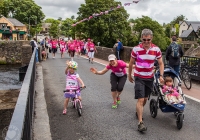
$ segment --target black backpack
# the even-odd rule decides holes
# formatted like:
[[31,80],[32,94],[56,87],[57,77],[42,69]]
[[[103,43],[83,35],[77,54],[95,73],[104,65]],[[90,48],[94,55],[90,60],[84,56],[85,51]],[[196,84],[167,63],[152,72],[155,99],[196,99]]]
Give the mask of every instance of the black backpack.
[[121,42],[122,45],[120,49],[122,52],[124,49],[124,47],[122,43]]
[[171,42],[171,56],[174,58],[179,58],[180,56],[179,49],[179,45],[177,43],[173,42],[172,44]]

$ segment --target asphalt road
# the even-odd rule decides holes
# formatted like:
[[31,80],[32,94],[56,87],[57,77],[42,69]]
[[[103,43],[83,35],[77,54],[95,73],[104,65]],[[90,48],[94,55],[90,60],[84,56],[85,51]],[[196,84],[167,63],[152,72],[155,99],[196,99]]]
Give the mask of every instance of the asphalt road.
[[110,75],[110,71],[104,75],[101,76],[92,74],[89,70],[90,67],[94,67],[100,70],[106,66],[96,63],[92,64],[88,63],[88,60],[84,58],[75,59],[79,65],[78,72],[85,84],[87,88],[82,91],[82,95],[83,113],[81,117],[79,117],[75,109],[69,103],[67,115],[62,115],[63,105],[64,102],[63,91],[65,87],[65,76],[64,72],[66,66],[65,62],[69,59],[65,53],[65,58],[61,59],[59,54],[57,54],[55,59],[50,58],[46,61],[42,61],[43,70],[45,95],[50,124],[51,134],[53,140],[138,140],[142,139],[145,140],[185,140],[200,140],[200,104],[188,99],[186,107],[184,112],[185,116],[184,124],[182,129],[178,130],[176,126],[176,119],[173,113],[162,113],[159,108],[157,117],[155,119],[150,116],[149,105],[149,101],[146,105],[144,111],[144,121],[147,127],[147,131],[144,133],[137,132],[137,124],[138,122],[135,116],[135,109],[136,101],[134,98],[134,85],[127,80],[121,98],[122,102],[117,109],[111,109],[112,100],[110,92],[110,83],[109,79]]

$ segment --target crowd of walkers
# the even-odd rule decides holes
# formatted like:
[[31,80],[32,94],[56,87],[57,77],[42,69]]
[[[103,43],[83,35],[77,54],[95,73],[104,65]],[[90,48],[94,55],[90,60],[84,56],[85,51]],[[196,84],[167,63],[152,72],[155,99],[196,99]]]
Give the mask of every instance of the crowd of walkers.
[[79,38],[66,41],[63,39],[58,39],[52,38],[54,39],[50,39],[47,37],[37,43],[36,38],[33,38],[30,43],[32,47],[32,51],[35,49],[33,48],[37,48],[36,51],[37,55],[36,56],[36,62],[39,62],[38,55],[38,45],[40,44],[42,47],[42,59],[44,60],[48,59],[50,53],[52,54],[52,58],[54,59],[57,51],[60,50],[60,56],[62,59],[65,52],[69,54],[69,56],[71,59],[72,62],[76,53],[78,59],[80,55],[85,55],[89,58],[89,62],[93,63],[94,55],[94,53],[97,53],[97,48],[96,50],[95,44],[92,39],[88,38],[86,42],[85,39],[80,40]]

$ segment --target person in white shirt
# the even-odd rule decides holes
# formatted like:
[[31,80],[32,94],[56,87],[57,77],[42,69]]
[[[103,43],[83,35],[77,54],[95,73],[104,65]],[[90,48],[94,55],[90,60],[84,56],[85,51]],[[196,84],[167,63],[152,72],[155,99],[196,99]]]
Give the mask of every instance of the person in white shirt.
[[38,45],[36,39],[37,38],[33,38],[35,47],[36,49],[36,56],[35,54],[36,58],[36,63],[39,63],[38,54]]

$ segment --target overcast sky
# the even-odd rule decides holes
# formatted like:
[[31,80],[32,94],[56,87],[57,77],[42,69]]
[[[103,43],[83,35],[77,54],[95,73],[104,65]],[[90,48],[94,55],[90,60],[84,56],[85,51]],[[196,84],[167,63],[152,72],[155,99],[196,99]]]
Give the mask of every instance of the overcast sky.
[[[168,23],[173,20],[177,16],[182,14],[183,15],[190,21],[200,21],[200,0],[139,0],[141,1],[136,4],[134,4],[134,3],[129,6],[125,6],[125,8],[130,16],[129,18],[133,18],[134,19],[143,15],[148,16],[162,24],[163,23]],[[78,8],[79,8],[81,3],[82,4],[86,1],[84,0],[35,0],[36,4],[42,7],[42,10],[46,16],[46,18],[51,18],[58,19],[58,17],[62,17],[63,19],[68,18],[70,18],[73,14],[76,18],[77,16]],[[116,1],[121,1],[122,4],[132,2],[132,0],[118,0]],[[91,15],[93,14],[92,12]]]

